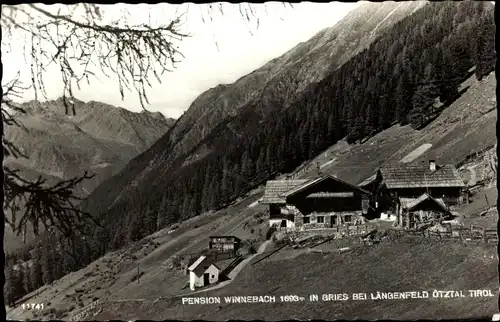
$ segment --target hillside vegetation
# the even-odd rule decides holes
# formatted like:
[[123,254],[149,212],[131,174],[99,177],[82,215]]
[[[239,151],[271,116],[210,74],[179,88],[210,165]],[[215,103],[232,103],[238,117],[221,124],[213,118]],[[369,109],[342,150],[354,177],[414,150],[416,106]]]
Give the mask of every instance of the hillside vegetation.
[[[192,151],[205,157],[180,168],[186,160],[179,158],[171,165],[161,165],[162,154],[151,154],[154,148],[132,161],[128,169],[148,160],[156,160],[148,164],[148,172],[133,171],[119,174],[98,188],[85,202],[85,209],[102,217],[114,234],[106,241],[114,247],[120,247],[127,240],[127,236],[144,236],[155,231],[154,221],[160,215],[166,224],[193,217],[208,209],[217,209],[278,172],[289,172],[305,161],[311,159],[333,144],[344,138],[351,143],[389,128],[395,123],[402,125],[409,123],[416,128],[423,127],[460,96],[459,87],[470,74],[471,67],[476,66],[475,72],[480,80],[495,68],[493,7],[489,2],[431,2],[396,24],[371,43],[368,48],[332,72],[323,80],[310,86],[286,108],[275,109],[262,100],[251,103],[230,120],[220,125]],[[119,187],[131,180],[134,184],[120,192]],[[269,113],[264,119],[259,111],[268,109]],[[353,182],[357,179],[342,175],[346,179]],[[470,46],[470,39],[475,39],[474,46]],[[441,103],[432,104],[438,98]],[[366,161],[359,159],[357,164]]]

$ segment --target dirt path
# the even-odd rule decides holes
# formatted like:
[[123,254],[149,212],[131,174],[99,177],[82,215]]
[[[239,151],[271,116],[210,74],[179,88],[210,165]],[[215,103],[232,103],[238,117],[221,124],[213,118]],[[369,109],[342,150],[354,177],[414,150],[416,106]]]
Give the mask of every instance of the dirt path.
[[193,292],[187,294],[183,294],[183,296],[188,296],[199,293],[211,291],[217,289],[219,289],[231,283],[243,268],[256,256],[263,253],[266,249],[270,242],[271,241],[267,240],[265,242],[260,245],[258,250],[257,253],[249,257],[244,260],[239,264],[228,274],[229,280],[223,282],[219,284],[209,288]]

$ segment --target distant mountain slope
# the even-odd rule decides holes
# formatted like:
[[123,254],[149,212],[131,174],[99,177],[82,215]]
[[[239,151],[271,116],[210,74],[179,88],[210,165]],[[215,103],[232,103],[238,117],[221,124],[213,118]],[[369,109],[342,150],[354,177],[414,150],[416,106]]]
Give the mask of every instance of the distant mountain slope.
[[143,185],[157,177],[157,171],[164,173],[173,171],[182,165],[202,158],[208,151],[204,149],[193,150],[203,141],[213,141],[225,124],[234,117],[244,115],[245,111],[255,114],[255,117],[261,119],[276,109],[286,108],[310,84],[319,81],[369,45],[387,29],[425,4],[425,2],[385,2],[380,4],[372,3],[364,3],[334,26],[323,30],[306,42],[299,44],[283,55],[270,61],[262,67],[229,85],[220,85],[200,95],[178,121],[173,128],[147,151],[130,162],[123,171],[105,183],[88,201],[96,212],[106,209],[112,204],[129,195],[134,193],[134,187]]
[[6,138],[15,143],[28,158],[7,159],[6,164],[23,168],[26,176],[43,174],[53,178],[68,178],[80,175],[86,170],[95,173],[96,177],[85,183],[82,187],[85,194],[89,193],[104,179],[117,172],[131,159],[148,148],[155,141],[165,133],[173,124],[174,120],[165,118],[161,113],[144,112],[136,113],[106,104],[92,101],[85,103],[79,101],[75,102],[76,108],[76,115],[66,115],[62,99],[44,102],[31,101],[20,105],[27,114],[17,114],[16,119],[24,128],[13,126],[6,127]]
[[46,179],[48,184],[54,184],[60,180],[82,175],[85,170],[96,175],[91,179],[86,180],[78,187],[76,193],[81,196],[86,196],[98,185],[104,180],[115,174],[125,166],[129,160],[145,150],[174,124],[174,120],[166,118],[160,113],[143,112],[137,113],[102,103],[93,101],[86,103],[79,101],[75,102],[76,108],[76,115],[66,115],[62,99],[58,99],[54,101],[42,102],[32,101],[21,104],[26,114],[16,113],[16,120],[24,127],[6,126],[5,135],[8,140],[13,142],[28,158],[7,158],[3,164],[15,169],[19,169],[24,177],[34,179],[40,176]]

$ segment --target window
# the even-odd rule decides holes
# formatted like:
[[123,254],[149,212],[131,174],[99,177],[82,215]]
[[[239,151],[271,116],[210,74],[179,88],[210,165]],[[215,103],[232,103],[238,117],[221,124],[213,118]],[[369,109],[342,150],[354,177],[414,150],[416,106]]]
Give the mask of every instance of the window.
[[310,222],[310,217],[303,217],[303,223],[305,224],[309,224]]
[[317,223],[324,223],[324,216],[317,216]]
[[331,219],[332,225],[336,225],[338,224],[337,220],[337,216],[333,215],[335,216],[331,216]]
[[352,216],[350,215],[345,215],[344,218],[345,222],[347,223],[351,222],[352,218]]
[[215,274],[214,276],[212,273],[211,278],[215,278]]

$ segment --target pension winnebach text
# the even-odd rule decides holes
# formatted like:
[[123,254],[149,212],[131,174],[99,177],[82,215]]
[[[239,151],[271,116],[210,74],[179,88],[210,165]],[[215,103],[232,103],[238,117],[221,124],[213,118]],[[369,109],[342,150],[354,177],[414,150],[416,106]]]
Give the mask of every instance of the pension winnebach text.
[[[223,297],[222,300],[226,303],[272,303],[276,302],[276,296],[270,296],[266,295],[264,296],[231,296]],[[221,297],[183,297],[182,300],[182,304],[221,304]]]

